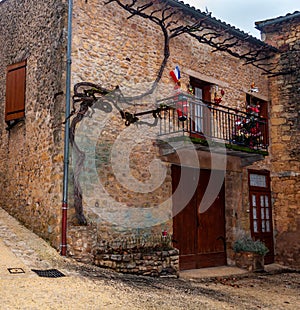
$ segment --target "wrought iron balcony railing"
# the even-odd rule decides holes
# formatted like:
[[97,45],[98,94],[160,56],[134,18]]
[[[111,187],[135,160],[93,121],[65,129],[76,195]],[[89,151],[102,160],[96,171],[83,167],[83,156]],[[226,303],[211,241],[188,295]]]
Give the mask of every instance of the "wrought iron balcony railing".
[[239,146],[254,150],[267,151],[268,143],[268,138],[267,121],[254,112],[246,112],[216,104],[205,102],[187,94],[181,93],[181,94],[161,100],[157,103],[162,107],[165,106],[170,107],[161,113],[160,127],[159,135],[172,137],[180,135],[188,135],[189,137],[204,141],[210,140],[218,142],[219,141],[231,146]]

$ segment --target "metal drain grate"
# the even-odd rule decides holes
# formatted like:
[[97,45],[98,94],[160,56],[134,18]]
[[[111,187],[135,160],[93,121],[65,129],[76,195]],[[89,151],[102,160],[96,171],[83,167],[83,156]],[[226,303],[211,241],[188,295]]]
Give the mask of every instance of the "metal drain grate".
[[7,268],[9,272],[9,273],[14,274],[26,273],[25,272],[22,268]]
[[56,269],[42,270],[30,269],[34,272],[38,274],[38,276],[42,277],[53,278],[64,277],[65,275],[63,273]]

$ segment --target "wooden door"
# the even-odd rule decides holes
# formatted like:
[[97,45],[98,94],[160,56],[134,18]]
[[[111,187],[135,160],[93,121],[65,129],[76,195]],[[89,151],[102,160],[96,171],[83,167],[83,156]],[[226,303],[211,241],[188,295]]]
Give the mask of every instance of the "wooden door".
[[[225,236],[225,193],[224,182],[221,190],[212,204],[204,213],[198,213],[197,241],[198,245],[197,250],[198,248],[197,259],[198,267],[209,267],[226,265]],[[199,207],[208,183],[210,176],[210,170],[201,170],[200,179],[197,194],[197,209]],[[220,177],[224,176],[220,171]]]
[[273,237],[272,214],[272,210],[270,188],[269,172],[261,171],[249,170],[249,184],[250,214],[250,218],[251,234],[254,239],[263,241],[266,245],[269,251],[265,257],[265,263],[269,264],[274,262],[274,244]]
[[[226,265],[225,236],[225,215],[224,211],[225,207],[224,183],[218,196],[209,208],[204,213],[199,213],[199,207],[209,181],[210,175],[210,170],[201,169],[196,191],[186,206],[178,205],[181,203],[179,199],[173,199],[173,210],[182,209],[179,213],[174,214],[173,221],[173,225],[174,247],[178,248],[180,252],[179,264],[181,270]],[[194,168],[182,167],[174,165],[172,167],[173,192],[177,189],[182,169],[185,169],[185,174],[190,176],[191,182],[199,172]]]

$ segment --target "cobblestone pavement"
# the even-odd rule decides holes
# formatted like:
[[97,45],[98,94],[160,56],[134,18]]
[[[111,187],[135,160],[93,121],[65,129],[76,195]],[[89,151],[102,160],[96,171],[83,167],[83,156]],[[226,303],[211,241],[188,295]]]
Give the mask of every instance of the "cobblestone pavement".
[[[300,273],[292,270],[284,270],[275,273],[247,274],[234,276],[192,279],[152,278],[123,275],[95,267],[78,263],[68,258],[63,258],[43,240],[25,228],[0,208],[0,309],[6,310],[11,309],[120,309],[245,309],[300,309]],[[65,277],[47,278],[38,276],[32,269],[45,270],[56,269],[63,273]]]

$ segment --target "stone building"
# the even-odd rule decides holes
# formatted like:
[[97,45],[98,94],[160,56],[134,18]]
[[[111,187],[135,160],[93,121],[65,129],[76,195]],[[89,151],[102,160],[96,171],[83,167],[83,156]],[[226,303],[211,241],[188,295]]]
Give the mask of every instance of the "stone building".
[[[64,149],[66,82],[68,6],[68,1],[46,1],[42,2],[6,0],[0,3],[1,29],[0,67],[3,73],[0,78],[1,144],[1,206],[59,250],[63,233],[67,233],[68,256],[127,272],[158,274],[170,268],[178,269],[178,252],[172,248],[179,248],[179,265],[181,269],[234,264],[233,242],[245,233],[265,241],[270,250],[266,258],[267,264],[276,261],[295,266],[299,265],[298,251],[299,215],[297,199],[299,195],[299,154],[297,147],[299,120],[296,96],[299,92],[299,82],[294,73],[270,76],[264,73],[276,62],[280,64],[280,73],[297,67],[299,28],[298,13],[256,24],[266,38],[263,42],[223,22],[175,0],[156,2],[151,6],[144,2],[135,13],[122,5],[123,1],[75,0],[72,9],[72,57],[71,74],[72,94],[77,100],[71,122],[75,136],[70,157],[68,225],[65,232],[62,223],[62,196],[64,181]],[[263,51],[273,58],[256,61],[261,55],[255,51]],[[148,248],[156,249],[155,254],[144,253]],[[202,33],[197,38],[194,29]],[[180,69],[180,87],[177,81]]]
[[299,64],[300,36],[300,12],[293,12],[295,13],[268,20],[256,22],[256,26],[261,32],[261,36],[264,41],[279,49],[280,53],[278,62],[282,69],[286,71],[291,70],[291,74],[270,78],[270,84],[269,88],[271,96],[270,109],[270,141],[271,187],[272,191],[274,223],[275,231],[275,238],[276,260],[283,264],[299,266],[300,242],[300,213],[299,208],[300,204],[299,200],[300,196],[300,175],[299,145],[300,133],[300,109],[298,98],[300,93]]
[[[65,54],[66,38],[65,34],[66,14],[66,4],[59,1],[47,1],[43,2],[29,1],[13,1],[7,0],[0,3],[1,16],[0,20],[1,34],[0,65],[2,74],[0,78],[1,124],[1,205],[13,215],[58,248],[60,243],[60,232],[61,212],[60,212],[62,184],[63,142],[63,132],[60,124],[64,117]],[[6,109],[6,98],[10,101],[9,95],[12,99],[12,106]],[[18,86],[13,80],[19,79]]]

